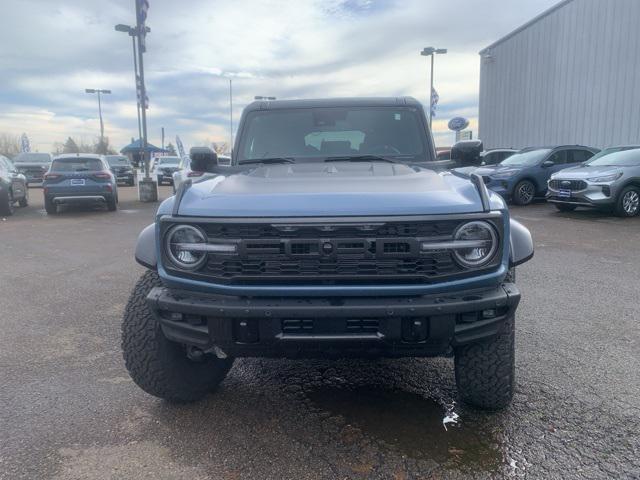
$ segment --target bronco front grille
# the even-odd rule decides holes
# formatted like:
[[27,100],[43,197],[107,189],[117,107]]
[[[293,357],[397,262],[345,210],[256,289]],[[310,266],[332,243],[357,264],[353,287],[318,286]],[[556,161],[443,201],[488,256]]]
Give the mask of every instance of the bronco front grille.
[[[333,221],[312,221],[308,219],[278,219],[274,221],[237,222],[189,220],[177,217],[166,219],[162,228],[163,233],[175,222],[196,225],[206,233],[210,242],[221,242],[235,245],[235,253],[209,252],[205,264],[197,270],[189,272],[174,269],[163,255],[164,264],[172,274],[222,284],[237,285],[282,284],[329,285],[362,283],[377,284],[400,283],[432,283],[455,277],[476,274],[477,270],[465,269],[458,264],[449,249],[421,251],[420,245],[424,242],[440,242],[451,240],[458,226],[468,221],[482,219],[492,222],[501,238],[502,234],[502,217],[498,214],[472,214],[440,219],[431,217],[427,220],[390,220],[386,218],[368,218],[351,222],[345,219]],[[500,262],[502,248],[499,248],[491,262],[481,270],[496,268]]]

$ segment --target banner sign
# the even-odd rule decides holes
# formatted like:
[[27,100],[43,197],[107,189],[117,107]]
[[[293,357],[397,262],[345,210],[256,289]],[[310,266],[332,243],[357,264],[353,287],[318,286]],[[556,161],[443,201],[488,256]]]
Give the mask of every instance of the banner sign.
[[25,153],[29,153],[31,151],[30,146],[30,142],[26,134],[27,133],[23,133],[21,137],[21,152]]
[[185,150],[181,140],[177,134],[176,137],[176,145],[178,152],[178,154],[181,158],[186,156]]

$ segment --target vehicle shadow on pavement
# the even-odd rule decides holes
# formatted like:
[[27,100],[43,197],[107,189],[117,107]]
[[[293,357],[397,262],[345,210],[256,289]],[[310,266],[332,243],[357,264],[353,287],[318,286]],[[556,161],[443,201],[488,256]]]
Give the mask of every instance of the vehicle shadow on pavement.
[[[298,467],[308,473],[329,469],[330,475],[313,474],[313,478],[410,478],[403,475],[418,471],[422,475],[457,472],[467,475],[479,474],[480,478],[497,474],[506,468],[502,431],[503,415],[488,414],[454,404],[453,374],[450,359],[356,360],[286,360],[244,359],[238,361],[218,391],[204,401],[189,405],[174,405],[164,402],[156,402],[149,413],[177,443],[176,456],[183,457],[185,451],[191,452],[198,463],[213,458],[237,458],[232,448],[246,448],[247,442],[257,444],[250,462],[267,469],[256,476],[269,477],[268,466],[286,450],[286,459],[279,465],[278,478],[296,478]],[[237,465],[233,468],[245,476],[247,465]]]

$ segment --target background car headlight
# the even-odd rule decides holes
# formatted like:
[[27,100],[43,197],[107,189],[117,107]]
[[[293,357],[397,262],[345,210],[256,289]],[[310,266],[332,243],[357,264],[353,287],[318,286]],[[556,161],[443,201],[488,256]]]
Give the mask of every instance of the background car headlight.
[[617,172],[617,173],[599,177],[590,178],[586,179],[591,182],[598,183],[612,182],[615,181],[620,178],[623,174],[622,172]]
[[467,242],[471,245],[469,248],[456,248],[454,251],[454,257],[458,263],[465,267],[472,268],[481,266],[487,263],[491,260],[498,248],[498,242],[497,235],[494,228],[487,222],[483,221],[474,221],[465,224],[458,228],[454,235],[454,241]]
[[518,172],[514,171],[508,171],[504,172],[501,172],[491,175],[491,178],[500,179],[502,179],[509,178],[513,176]]
[[207,242],[207,238],[204,232],[198,228],[190,225],[176,225],[170,229],[166,236],[165,243],[166,254],[174,265],[182,269],[193,270],[199,267],[206,261],[207,251],[202,248]]

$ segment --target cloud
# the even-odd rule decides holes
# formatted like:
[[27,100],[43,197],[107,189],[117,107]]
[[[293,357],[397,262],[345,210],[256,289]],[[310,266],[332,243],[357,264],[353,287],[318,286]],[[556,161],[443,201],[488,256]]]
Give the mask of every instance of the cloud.
[[[434,129],[438,143],[450,143],[452,136],[446,129],[446,119],[458,114],[469,117],[476,126],[479,65],[477,51],[553,4],[555,0],[464,0],[449,2],[442,0],[207,0],[152,0],[147,21],[150,27],[144,64],[151,106],[148,112],[150,141],[159,143],[160,128],[164,126],[169,139],[179,133],[187,147],[208,140],[226,140],[229,136],[229,77],[233,82],[235,124],[243,107],[257,95],[273,95],[280,98],[411,95],[426,103],[428,90],[427,60],[418,53],[427,44],[449,48],[449,54],[436,57],[436,87],[441,97]],[[105,132],[118,147],[138,135],[130,37],[113,30],[116,23],[133,23],[134,16],[132,0],[4,0],[0,48],[3,72],[0,82],[0,131],[12,133],[27,132],[38,149],[45,150],[70,135],[93,137],[98,134],[97,99],[84,93],[84,88],[110,88],[113,94],[104,97]]]

